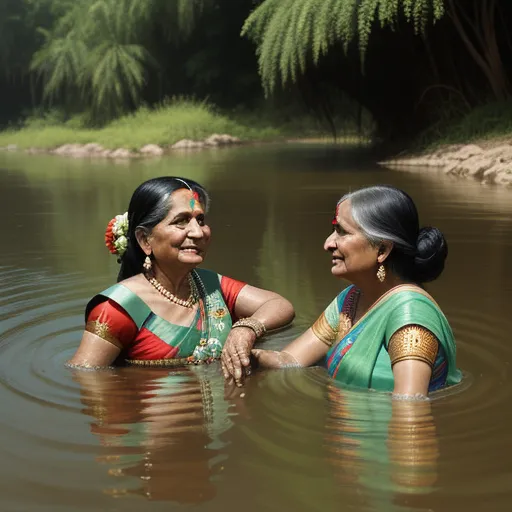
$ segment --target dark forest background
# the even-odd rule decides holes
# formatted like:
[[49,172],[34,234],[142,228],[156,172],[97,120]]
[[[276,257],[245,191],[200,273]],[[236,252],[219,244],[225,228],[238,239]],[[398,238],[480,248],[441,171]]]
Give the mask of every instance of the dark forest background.
[[64,120],[80,114],[87,125],[100,126],[143,105],[154,106],[173,96],[208,101],[227,113],[264,112],[270,116],[280,113],[289,119],[305,110],[321,119],[331,131],[336,131],[336,119],[352,118],[361,126],[364,115],[371,115],[377,137],[390,143],[402,143],[420,134],[441,137],[448,127],[465,120],[465,129],[476,134],[508,131],[511,116],[512,40],[508,26],[512,18],[512,2],[503,0],[56,0],[0,0],[0,127],[19,126],[23,119],[56,108]]

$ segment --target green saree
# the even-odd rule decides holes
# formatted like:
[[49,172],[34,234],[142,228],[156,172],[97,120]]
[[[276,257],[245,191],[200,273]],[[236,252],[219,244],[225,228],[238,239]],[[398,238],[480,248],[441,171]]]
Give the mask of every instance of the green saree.
[[[435,335],[440,345],[439,351],[444,360],[440,362],[441,368],[444,372],[443,385],[449,386],[459,383],[462,375],[456,366],[456,349],[454,337],[450,325],[439,307],[428,294],[418,287],[410,285],[402,285],[394,288],[380,298],[370,309],[328,352],[326,362],[329,375],[341,383],[350,386],[376,389],[382,391],[393,391],[394,379],[389,356],[387,350],[390,338],[398,330],[408,325],[416,325],[426,328]],[[329,326],[336,332],[340,332],[340,325],[347,320],[343,318],[343,306],[350,292],[356,288],[352,286],[345,290],[331,303],[323,314]]]

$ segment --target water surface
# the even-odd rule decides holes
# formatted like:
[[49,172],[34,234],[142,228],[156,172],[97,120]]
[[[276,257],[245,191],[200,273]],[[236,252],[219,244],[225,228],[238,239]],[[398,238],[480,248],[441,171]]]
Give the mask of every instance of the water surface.
[[[293,145],[252,147],[178,155],[162,159],[118,163],[0,153],[0,212],[3,223],[0,283],[0,511],[176,510],[192,506],[198,510],[310,510],[453,511],[509,510],[512,497],[511,424],[512,191],[436,174],[413,174],[380,169],[359,154],[340,147]],[[403,188],[416,200],[423,223],[439,226],[449,242],[449,257],[444,275],[429,287],[452,323],[458,344],[459,365],[466,375],[463,387],[422,404],[393,403],[385,394],[337,390],[319,368],[255,373],[242,391],[224,389],[218,365],[190,370],[126,369],[97,372],[74,372],[62,366],[80,342],[86,300],[114,282],[118,265],[103,245],[104,228],[111,217],[125,211],[132,191],[142,180],[161,175],[180,175],[197,180],[208,188],[213,200],[209,218],[214,238],[205,267],[283,294],[294,302],[298,315],[292,328],[278,333],[264,343],[279,348],[307,328],[344,285],[329,274],[329,257],[322,249],[336,201],[345,191],[382,182]]]

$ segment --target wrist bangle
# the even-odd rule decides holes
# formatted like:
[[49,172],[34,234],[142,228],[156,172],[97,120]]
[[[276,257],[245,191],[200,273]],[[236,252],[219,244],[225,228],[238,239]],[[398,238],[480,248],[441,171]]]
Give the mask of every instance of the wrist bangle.
[[240,319],[232,325],[232,328],[242,327],[246,327],[251,329],[256,335],[257,339],[264,335],[266,331],[265,325],[260,321],[256,319],[251,317],[243,318]]

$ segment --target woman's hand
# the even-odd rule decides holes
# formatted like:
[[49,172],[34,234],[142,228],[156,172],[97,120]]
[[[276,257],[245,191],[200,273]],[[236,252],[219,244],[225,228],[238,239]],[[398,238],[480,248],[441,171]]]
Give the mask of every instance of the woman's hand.
[[[294,310],[291,303],[276,293],[246,285],[240,291],[235,304],[235,316],[239,318],[251,318],[258,321],[268,330],[284,326],[292,321],[294,317]],[[256,340],[256,333],[249,327],[240,327],[233,328],[227,339],[221,356],[222,370],[226,380],[234,379],[237,386],[242,386],[245,375],[250,373],[250,356],[251,350]]]
[[[234,360],[241,360],[240,372],[235,375],[236,369],[233,363],[228,361],[228,353],[231,354],[234,349],[227,349],[229,340],[228,337],[222,356],[222,365],[224,376],[228,380],[234,377],[238,386],[242,386],[244,375],[244,368],[246,376],[250,370],[250,364],[249,355],[251,355],[259,365],[266,368],[306,367],[316,363],[327,353],[329,347],[316,336],[311,328],[304,333],[284,348],[282,352],[276,351],[258,349],[252,350],[252,344],[246,353],[244,345],[235,351],[238,353],[248,354],[244,357],[235,357]],[[247,330],[246,328],[237,328],[233,329],[232,333],[240,329]]]
[[247,327],[237,327],[232,329],[225,343],[221,357],[222,370],[226,380],[234,379],[237,386],[242,386],[245,374],[250,373],[250,357],[251,350],[256,340],[256,335],[254,331]]
[[283,351],[275,351],[269,350],[255,349],[250,352],[257,362],[259,367],[260,366],[264,368],[278,369],[290,367],[299,367],[303,366],[299,362],[293,355]]

